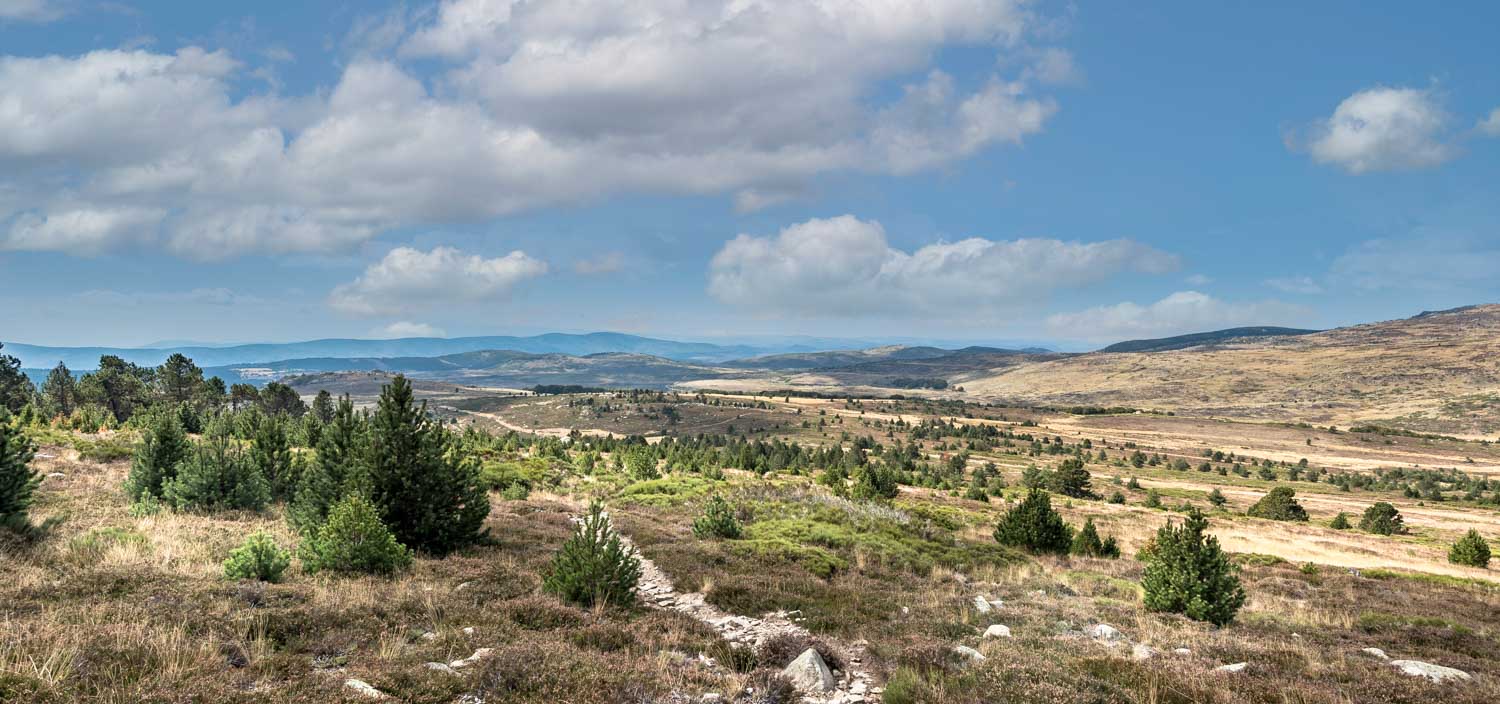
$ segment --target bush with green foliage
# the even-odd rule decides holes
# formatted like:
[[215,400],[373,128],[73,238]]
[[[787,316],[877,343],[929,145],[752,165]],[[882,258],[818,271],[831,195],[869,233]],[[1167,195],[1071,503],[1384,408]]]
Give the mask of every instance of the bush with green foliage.
[[34,493],[41,482],[41,475],[30,465],[35,453],[35,447],[25,432],[11,423],[11,418],[8,410],[0,407],[0,527],[17,533],[28,533],[31,527],[28,516]]
[[882,463],[870,462],[858,467],[853,476],[854,481],[850,493],[851,499],[867,501],[888,501],[900,494],[896,473]]
[[484,536],[483,524],[490,511],[489,497],[480,475],[480,464],[472,454],[461,452],[452,433],[428,416],[425,404],[415,404],[411,384],[400,374],[382,390],[377,410],[369,421],[361,456],[361,469],[368,474],[370,500],[379,508],[382,520],[403,545],[439,556],[478,541]]
[[1346,512],[1339,512],[1330,522],[1329,527],[1338,530],[1346,530],[1352,527]]
[[1367,532],[1383,535],[1391,535],[1405,532],[1403,517],[1393,505],[1387,502],[1377,502],[1365,510],[1359,524],[1360,529]]
[[1039,489],[1030,489],[1024,499],[1002,516],[994,532],[995,539],[1003,545],[1021,548],[1033,553],[1047,553],[1066,554],[1072,546],[1072,531],[1052,507],[1048,493]]
[[743,533],[743,529],[732,508],[722,496],[714,494],[708,501],[702,514],[696,518],[693,524],[694,535],[700,538],[712,538],[739,539]]
[[1074,555],[1092,557],[1100,557],[1114,559],[1120,557],[1121,552],[1116,540],[1112,535],[1101,539],[1092,518],[1088,518],[1083,526],[1074,536],[1071,544],[1070,553]]
[[163,496],[164,486],[176,476],[178,466],[188,455],[191,450],[191,445],[177,415],[169,413],[157,413],[152,415],[137,445],[125,489],[132,501],[140,501],[148,496],[159,498]]
[[163,492],[163,501],[178,511],[205,511],[238,509],[259,511],[270,502],[270,488],[258,468],[248,460],[229,433],[229,428],[224,422],[214,422],[202,440],[196,443],[186,459],[179,465],[175,477],[166,483]]
[[1075,457],[1070,457],[1062,461],[1056,470],[1047,476],[1048,488],[1059,494],[1074,498],[1096,498],[1097,496],[1091,489],[1091,474],[1085,467],[1083,460]]
[[280,581],[285,570],[290,563],[290,553],[280,548],[270,534],[263,531],[259,531],[249,536],[241,546],[233,550],[223,564],[225,578],[237,580],[256,580],[275,583]]
[[375,507],[361,496],[354,494],[344,498],[332,507],[327,519],[312,537],[304,541],[299,552],[304,570],[310,573],[325,571],[344,573],[365,573],[387,575],[405,569],[412,561],[412,552],[401,544],[382,522]]
[[1209,622],[1221,626],[1230,623],[1247,598],[1236,574],[1237,569],[1222,550],[1216,538],[1205,533],[1209,522],[1198,510],[1191,510],[1181,527],[1171,522],[1159,529],[1148,550],[1143,550],[1143,557],[1147,562],[1142,579],[1145,606],[1149,611],[1182,613],[1192,619]]
[[636,587],[641,574],[640,560],[625,547],[618,533],[614,530],[602,504],[594,501],[590,506],[588,512],[555,557],[543,582],[543,589],[571,603],[584,606],[603,604],[623,606],[633,603],[636,597]]
[[294,459],[287,433],[285,417],[281,415],[261,416],[251,436],[249,459],[266,479],[270,487],[273,499],[288,499],[292,497],[298,485],[297,469],[301,467]]
[[1476,529],[1470,529],[1464,536],[1454,543],[1449,552],[1448,559],[1451,563],[1487,569],[1491,556],[1491,550],[1487,542]]
[[1219,488],[1216,487],[1211,490],[1207,497],[1210,504],[1217,508],[1221,508],[1227,503],[1227,499]]
[[287,512],[288,518],[294,528],[304,536],[313,535],[326,519],[332,506],[350,492],[366,492],[365,475],[361,469],[359,453],[363,437],[364,425],[360,416],[356,415],[351,401],[347,395],[339,400],[330,420],[320,434],[315,458],[300,475],[297,490]]
[[639,481],[647,481],[657,479],[661,476],[655,455],[649,448],[637,447],[627,453],[626,458],[627,469],[632,477]]
[[1295,491],[1289,487],[1276,487],[1250,507],[1247,511],[1247,516],[1280,521],[1307,521],[1309,517],[1306,511],[1295,499]]

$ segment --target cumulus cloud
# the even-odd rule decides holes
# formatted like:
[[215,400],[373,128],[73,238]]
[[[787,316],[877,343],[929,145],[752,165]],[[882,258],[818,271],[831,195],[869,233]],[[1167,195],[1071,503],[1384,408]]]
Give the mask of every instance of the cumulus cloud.
[[[979,48],[1003,56],[1046,56],[1038,20],[1021,0],[893,0],[877,3],[806,0],[665,0],[590,4],[586,12],[565,1],[446,0],[432,13],[390,15],[379,22],[381,41],[363,40],[333,86],[304,96],[247,93],[254,71],[222,51],[98,51],[78,56],[0,57],[0,193],[12,192],[0,206],[0,241],[9,248],[85,251],[149,243],[198,259],[343,249],[395,227],[482,220],[535,208],[634,193],[732,196],[741,211],[762,208],[804,192],[811,178],[830,172],[905,173],[942,166],[1041,131],[1058,106],[1036,88],[1056,77],[1062,53],[1012,78],[994,73],[960,81],[936,69],[934,57],[947,47]],[[408,64],[419,59],[429,78],[419,77]],[[79,222],[83,234],[63,233]]]
[[1379,87],[1354,93],[1338,105],[1333,115],[1313,128],[1308,150],[1317,162],[1336,165],[1353,174],[1432,167],[1456,156],[1456,148],[1446,141],[1449,119],[1431,90]]
[[498,258],[485,258],[446,247],[439,247],[427,252],[405,247],[397,247],[351,282],[337,286],[330,294],[329,303],[335,310],[356,315],[380,315],[425,310],[436,306],[505,299],[518,284],[547,273],[548,265],[517,250]]
[[1335,281],[1368,290],[1451,290],[1495,282],[1495,272],[1500,271],[1500,237],[1434,232],[1422,232],[1403,237],[1375,239],[1359,243],[1338,257],[1330,267],[1330,274]]
[[1055,314],[1047,318],[1046,326],[1053,334],[1074,339],[1097,341],[1157,337],[1253,325],[1291,325],[1308,317],[1308,311],[1300,307],[1276,301],[1240,303],[1227,302],[1196,291],[1180,291],[1145,306],[1130,302],[1096,307],[1076,312]]
[[1055,289],[1085,286],[1122,272],[1164,273],[1178,268],[1178,257],[1130,240],[1120,239],[1090,243],[1066,242],[1053,239],[1023,239],[1000,241],[977,238],[931,244],[909,252],[891,247],[881,224],[847,215],[828,219],[814,219],[788,227],[772,238],[742,234],[726,243],[711,261],[708,290],[718,301],[764,313],[801,316],[830,316],[989,311],[1003,309]]
[[1297,276],[1295,277],[1288,277],[1267,279],[1264,283],[1271,288],[1287,293],[1300,294],[1318,294],[1323,292],[1323,287],[1309,276]]
[[375,338],[386,339],[395,339],[419,337],[445,337],[445,331],[430,324],[407,321],[397,321],[371,331],[370,336]]
[[58,0],[0,0],[0,24],[9,21],[40,22],[48,22],[59,18],[67,14],[67,9]]

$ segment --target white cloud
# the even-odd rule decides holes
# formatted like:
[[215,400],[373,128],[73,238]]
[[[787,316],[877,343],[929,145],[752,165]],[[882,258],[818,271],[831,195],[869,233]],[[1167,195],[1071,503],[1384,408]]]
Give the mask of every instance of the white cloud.
[[395,339],[419,337],[445,337],[445,331],[430,324],[407,321],[398,321],[371,331],[370,336],[375,338],[386,339]]
[[0,0],[0,23],[9,21],[46,22],[57,19],[67,14],[67,10],[58,0]]
[[1076,83],[1082,81],[1082,73],[1071,53],[1063,48],[1049,47],[1040,51],[1028,71],[1028,75],[1032,76],[1042,84],[1053,85]]
[[1448,118],[1431,91],[1406,88],[1387,88],[1381,87],[1357,92],[1340,103],[1332,116],[1314,128],[1308,148],[1314,159],[1320,163],[1336,165],[1353,174],[1430,167],[1443,163],[1456,155],[1456,148],[1445,141]]
[[1267,279],[1264,283],[1271,288],[1287,293],[1298,294],[1318,294],[1323,292],[1323,287],[1309,276],[1297,276],[1295,277],[1288,277]]
[[1405,237],[1368,240],[1353,247],[1333,261],[1329,272],[1333,280],[1367,290],[1453,290],[1493,283],[1500,268],[1500,238],[1435,232],[1421,232]]
[[[592,4],[552,1],[447,0],[433,13],[392,13],[365,28],[335,87],[305,96],[245,94],[263,81],[228,54],[188,47],[170,55],[148,51],[98,51],[74,57],[0,58],[0,193],[13,192],[0,207],[0,241],[9,248],[89,251],[153,242],[183,256],[204,258],[346,249],[390,228],[486,219],[535,208],[634,193],[734,196],[740,210],[762,208],[805,192],[810,179],[829,172],[905,173],[939,167],[1040,131],[1058,107],[1034,90],[1052,73],[1024,70],[1017,79],[994,74],[960,82],[936,69],[934,56],[949,47],[979,48],[1004,56],[1047,56],[1041,24],[1022,0],[890,0],[880,3],[809,0],[665,0]],[[70,238],[37,225],[93,213],[93,228]],[[106,223],[101,215],[128,208],[161,215]],[[419,58],[433,77],[421,80],[400,61]],[[891,99],[891,88],[903,80],[912,84]],[[400,45],[395,59],[379,52]]]
[[369,266],[364,273],[352,282],[340,285],[330,293],[329,304],[337,310],[354,315],[376,315],[425,310],[436,306],[505,299],[518,284],[547,273],[548,265],[517,250],[503,257],[488,259],[445,247],[438,247],[428,252],[405,247],[392,249],[381,261]]
[[1476,127],[1482,133],[1489,136],[1500,136],[1500,108],[1495,108],[1487,117],[1480,120]]
[[574,272],[583,275],[597,275],[618,272],[624,267],[624,255],[619,252],[605,252],[591,258],[574,261]]
[[1046,326],[1053,334],[1074,339],[1095,341],[1159,337],[1253,325],[1295,325],[1296,321],[1308,319],[1308,311],[1300,307],[1276,301],[1241,303],[1226,302],[1196,291],[1179,291],[1146,306],[1130,302],[1092,308],[1076,312],[1055,314],[1047,318]]
[[881,224],[846,215],[829,219],[815,219],[787,227],[773,238],[742,234],[726,243],[711,261],[708,291],[722,302],[766,313],[803,316],[938,313],[961,315],[1007,308],[1055,289],[1085,286],[1122,272],[1165,273],[1178,267],[1178,257],[1123,238],[1093,243],[1065,242],[1053,239],[990,240],[977,238],[931,244],[908,253],[891,247]]

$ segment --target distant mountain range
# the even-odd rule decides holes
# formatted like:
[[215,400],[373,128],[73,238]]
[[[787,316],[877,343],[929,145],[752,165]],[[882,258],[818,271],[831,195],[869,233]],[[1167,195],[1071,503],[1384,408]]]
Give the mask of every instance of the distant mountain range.
[[1165,338],[1133,340],[1115,343],[1098,351],[1107,353],[1152,352],[1167,351],[1223,342],[1234,339],[1305,335],[1320,332],[1316,330],[1266,326],[1232,328],[1215,331],[1189,334]]

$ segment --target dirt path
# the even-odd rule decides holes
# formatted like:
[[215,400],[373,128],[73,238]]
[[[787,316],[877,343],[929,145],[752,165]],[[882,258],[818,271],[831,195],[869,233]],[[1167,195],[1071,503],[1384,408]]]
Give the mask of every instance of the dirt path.
[[[649,606],[675,611],[692,617],[712,627],[734,646],[752,648],[777,635],[788,634],[811,638],[811,632],[792,620],[796,612],[777,612],[766,614],[759,618],[729,614],[706,602],[705,595],[699,592],[683,593],[676,590],[670,578],[638,550],[623,534],[622,539],[640,560],[642,572],[638,587],[641,600]],[[804,693],[809,704],[857,704],[878,699],[881,689],[874,686],[872,675],[864,668],[865,653],[862,644],[840,644],[820,636],[819,639],[840,651],[846,661],[846,670],[834,672],[838,683],[833,691],[820,693]]]

